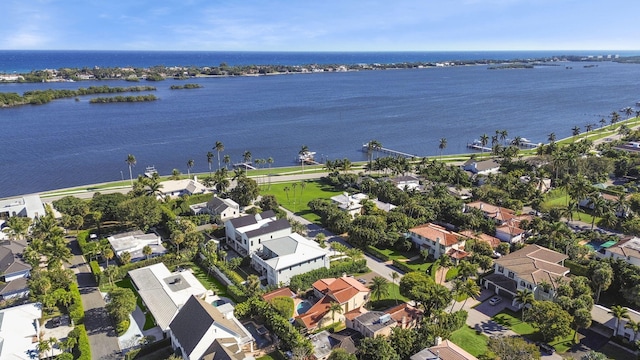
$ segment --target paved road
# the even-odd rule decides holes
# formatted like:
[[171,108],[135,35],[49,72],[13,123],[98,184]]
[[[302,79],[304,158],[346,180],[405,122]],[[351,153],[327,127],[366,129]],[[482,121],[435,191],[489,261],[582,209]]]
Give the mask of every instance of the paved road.
[[68,243],[74,255],[71,261],[71,264],[76,275],[85,312],[85,325],[88,335],[93,359],[105,360],[110,359],[121,359],[120,350],[115,330],[105,308],[105,303],[97,287],[97,284],[91,272],[89,267],[85,262],[76,240],[74,238]]
[[[327,243],[339,243],[344,245],[349,248],[353,247],[342,238],[325,229],[318,225],[313,223],[302,217],[296,215],[283,207],[280,208],[287,213],[287,217],[295,220],[301,223],[307,227],[307,237],[314,238],[319,233],[325,233]],[[367,262],[367,266],[374,272],[392,282],[394,281],[390,275],[393,272],[397,272],[400,276],[397,281],[402,278],[403,272],[378,259],[368,255],[369,254],[364,253],[364,258]]]

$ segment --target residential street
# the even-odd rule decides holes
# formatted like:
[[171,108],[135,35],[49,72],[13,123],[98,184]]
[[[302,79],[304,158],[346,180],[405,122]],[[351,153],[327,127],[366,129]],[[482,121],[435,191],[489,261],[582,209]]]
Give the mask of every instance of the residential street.
[[76,275],[80,291],[85,312],[85,319],[84,323],[86,328],[92,353],[92,359],[104,360],[121,358],[120,354],[120,350],[114,327],[104,307],[105,303],[98,289],[95,281],[89,267],[85,262],[75,238],[68,242],[74,256],[72,257],[71,264],[72,269]]

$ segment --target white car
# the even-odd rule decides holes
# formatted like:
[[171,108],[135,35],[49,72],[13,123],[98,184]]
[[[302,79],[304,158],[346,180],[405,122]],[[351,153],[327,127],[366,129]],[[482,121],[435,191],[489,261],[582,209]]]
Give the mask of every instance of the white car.
[[489,301],[490,305],[496,305],[502,301],[502,298],[497,296],[493,296]]

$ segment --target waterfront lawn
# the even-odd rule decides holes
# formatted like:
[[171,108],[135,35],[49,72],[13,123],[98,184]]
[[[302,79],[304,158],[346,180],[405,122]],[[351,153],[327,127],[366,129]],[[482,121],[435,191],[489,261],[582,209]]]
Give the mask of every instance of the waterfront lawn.
[[488,349],[488,337],[482,334],[478,334],[475,330],[467,326],[463,326],[463,327],[455,331],[451,335],[450,340],[454,343],[462,348],[471,354],[477,357],[481,355],[486,353]]
[[[275,196],[279,204],[291,211],[313,222],[319,222],[319,216],[313,213],[308,206],[309,201],[319,198],[329,199],[333,196],[341,194],[341,192],[333,190],[330,186],[323,184],[319,181],[305,181],[304,189],[302,189],[301,182],[295,182],[295,188],[293,183],[280,183],[268,185],[267,184],[261,185],[261,191],[262,195],[270,194]],[[285,188],[289,189],[285,192]]]

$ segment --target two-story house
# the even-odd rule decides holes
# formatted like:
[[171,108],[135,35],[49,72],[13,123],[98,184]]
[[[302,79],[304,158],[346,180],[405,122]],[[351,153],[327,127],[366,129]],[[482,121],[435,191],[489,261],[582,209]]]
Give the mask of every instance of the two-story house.
[[365,337],[373,338],[379,336],[389,336],[393,328],[397,326],[397,321],[392,318],[391,315],[380,311],[369,311],[359,315],[354,318],[346,318],[346,324],[347,328],[357,331]]
[[277,219],[275,212],[270,210],[254,215],[248,215],[237,218],[230,219],[225,222],[225,232],[227,244],[230,246],[242,256],[250,256],[255,252],[262,249],[262,242],[268,240],[276,239],[290,235],[292,232],[291,226],[286,219]]
[[568,268],[562,265],[564,261],[569,256],[537,245],[528,245],[523,248],[495,260],[494,273],[487,276],[482,279],[483,286],[505,297],[513,298],[519,290],[530,290],[534,295],[536,300],[547,300],[553,298],[555,291],[560,284],[569,280],[566,276],[569,272]]
[[295,275],[302,274],[323,267],[329,269],[330,263],[329,252],[318,245],[315,241],[309,240],[296,233],[274,239],[266,240],[261,243],[262,248],[253,253],[252,258],[252,265],[267,281],[269,285],[289,284],[290,279]]
[[214,195],[206,204],[206,209],[211,215],[219,217],[220,221],[225,222],[227,219],[239,217],[240,213],[240,205],[231,199],[225,198],[221,198]]
[[614,245],[607,248],[601,248],[596,253],[598,258],[604,259],[608,258],[619,259],[636,266],[640,266],[640,238],[633,236],[627,236]]
[[[351,277],[344,276],[339,278],[330,278],[317,280],[313,285],[314,293],[314,297],[321,299],[317,302],[303,314],[296,317],[296,321],[303,325],[307,330],[314,330],[331,324],[337,321],[344,321],[344,315],[362,307],[368,302],[370,290],[355,279]],[[332,303],[340,304],[343,313],[333,313],[329,310]]]
[[513,210],[479,201],[466,204],[464,210],[465,212],[471,209],[477,209],[481,211],[487,219],[492,219],[496,224],[496,232],[495,236],[502,241],[510,243],[514,243],[522,241],[526,233],[527,232],[520,227],[521,220],[526,219],[530,220],[530,216],[517,216]]
[[28,280],[32,267],[23,261],[21,256],[26,246],[26,240],[19,240],[17,241],[2,241],[0,248],[0,279],[3,283],[0,283],[0,300],[5,300],[20,297],[26,297],[29,293]]
[[409,229],[409,235],[411,240],[420,251],[425,250],[436,259],[446,254],[455,259],[461,259],[468,255],[464,250],[467,237],[459,233],[448,230],[442,226],[431,223],[428,223]]

